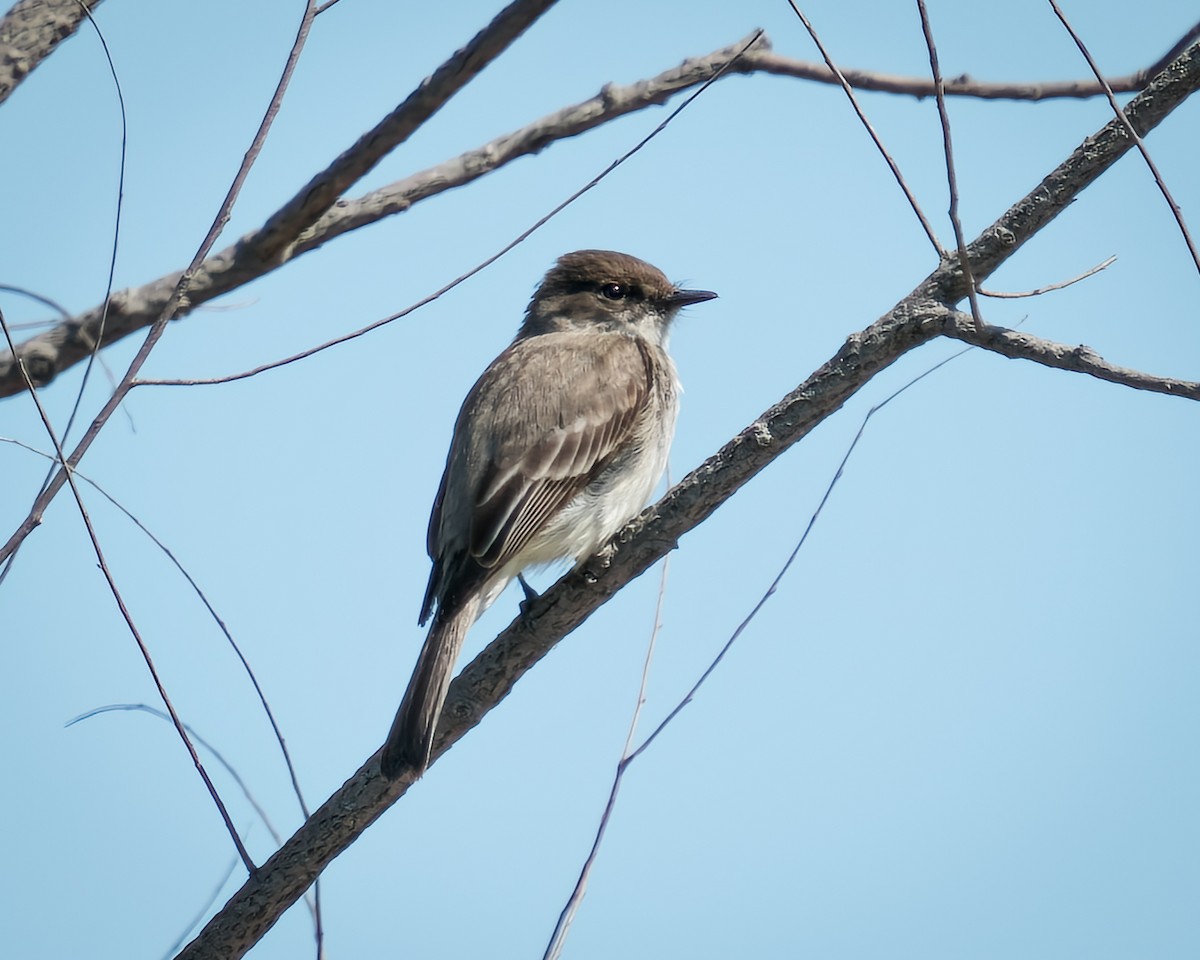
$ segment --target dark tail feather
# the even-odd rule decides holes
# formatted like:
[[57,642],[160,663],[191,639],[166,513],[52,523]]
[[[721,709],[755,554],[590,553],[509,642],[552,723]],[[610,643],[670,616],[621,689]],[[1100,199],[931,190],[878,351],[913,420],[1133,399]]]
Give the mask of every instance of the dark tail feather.
[[427,767],[438,719],[447,694],[448,687],[467,632],[475,619],[478,607],[478,598],[473,598],[448,618],[443,619],[439,610],[420,653],[415,669],[382,751],[381,770],[386,779],[393,780],[411,770],[419,777]]

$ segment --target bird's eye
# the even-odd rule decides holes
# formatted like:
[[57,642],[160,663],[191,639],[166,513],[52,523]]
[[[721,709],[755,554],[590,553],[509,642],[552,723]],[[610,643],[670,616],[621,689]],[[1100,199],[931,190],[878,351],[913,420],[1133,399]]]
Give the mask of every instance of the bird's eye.
[[600,289],[601,294],[606,298],[612,300],[620,300],[625,298],[627,294],[626,288],[621,284],[613,282],[602,285]]

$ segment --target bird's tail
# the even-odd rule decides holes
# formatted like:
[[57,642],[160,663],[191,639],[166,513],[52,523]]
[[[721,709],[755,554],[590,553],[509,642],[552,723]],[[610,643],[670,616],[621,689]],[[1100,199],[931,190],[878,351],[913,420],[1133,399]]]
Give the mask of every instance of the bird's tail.
[[443,617],[439,608],[425,641],[410,681],[382,751],[381,770],[386,779],[394,780],[408,770],[420,777],[427,767],[439,715],[445,700],[449,684],[467,632],[477,616],[480,600],[475,596],[449,616]]

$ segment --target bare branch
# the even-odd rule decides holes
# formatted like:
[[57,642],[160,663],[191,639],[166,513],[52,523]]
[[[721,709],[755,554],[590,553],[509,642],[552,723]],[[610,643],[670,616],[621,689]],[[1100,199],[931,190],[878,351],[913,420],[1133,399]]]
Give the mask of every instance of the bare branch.
[[949,194],[948,214],[954,234],[959,265],[964,277],[972,315],[981,327],[984,323],[977,297],[976,286],[965,244],[965,238],[958,210],[959,197],[950,123],[946,105],[945,84],[941,74],[937,50],[924,0],[916,0],[924,38],[926,43],[935,93],[940,125],[943,136],[943,146]]
[[561,912],[543,956],[543,960],[559,960],[568,934],[584,898],[599,851],[615,808],[623,778],[634,753],[633,743],[642,711],[646,703],[649,678],[658,635],[662,627],[662,620],[670,563],[669,553],[663,560],[652,629],[647,646],[637,697],[624,745],[611,782],[609,795],[599,821],[592,845],[571,893]]
[[[364,135],[356,146],[365,158],[349,159],[345,153],[316,182],[274,214],[263,228],[236,246],[253,258],[270,253],[278,244],[281,231],[303,229],[336,199],[331,186],[361,170],[378,146],[375,140],[404,135],[415,118],[426,117],[503,50],[524,28],[521,24],[543,12],[555,0],[515,0],[464,48],[452,56],[405,101],[411,108],[398,108],[376,128],[376,139]],[[0,562],[10,557],[39,522],[46,508],[63,485],[69,469],[75,467],[120,403],[171,319],[175,318],[203,284],[205,259],[227,221],[251,166],[258,156],[281,103],[315,15],[315,0],[309,0],[295,41],[271,102],[217,215],[188,268],[170,282],[158,281],[159,292],[167,294],[156,312],[147,317],[152,327],[122,380],[55,477],[36,498],[26,518],[0,550]],[[20,383],[38,384],[37,371],[29,360],[17,365]],[[116,297],[109,298],[98,312],[108,324],[113,315]],[[10,344],[10,356],[20,355]]]
[[[622,587],[675,547],[679,538],[703,521],[750,479],[835,412],[871,378],[907,352],[940,335],[975,336],[973,321],[952,307],[967,295],[957,262],[946,260],[908,296],[868,328],[851,336],[833,358],[714,454],[614,538],[617,549],[609,565],[585,564],[546,591],[472,661],[452,683],[433,748],[435,761],[504,698],[524,673]],[[390,784],[379,775],[378,755],[372,757],[257,871],[178,957],[230,960],[242,956],[304,892],[318,874],[409,788],[403,779]],[[1114,121],[1096,133],[968,247],[975,276],[985,279],[1133,145],[1123,126]],[[1154,127],[1200,85],[1200,46],[1177,57],[1126,110],[1129,118],[1142,135]],[[1095,376],[1106,365],[1092,354],[1077,361]],[[1021,336],[1005,330],[999,342],[1018,342]]]
[[[965,74],[945,81],[946,95],[979,99],[1028,101],[1035,102],[1051,99],[1086,99],[1105,94],[1104,87],[1093,79],[1039,83],[1033,82],[982,82]],[[906,77],[840,67],[840,72],[854,89],[913,96],[920,99],[935,96],[935,86],[928,77]],[[839,84],[839,80],[825,64],[796,60],[760,50],[753,54],[745,65],[747,72],[761,72],[830,84]],[[1200,36],[1200,22],[1188,30],[1168,52],[1151,66],[1128,75],[1109,80],[1109,87],[1116,93],[1136,93],[1145,87],[1149,78],[1155,76]]]
[[946,252],[938,239],[934,230],[902,175],[898,165],[884,145],[880,137],[867,117],[843,71],[834,63],[811,23],[794,0],[789,0],[789,4],[819,50],[830,72],[839,82],[850,101],[853,109],[891,171],[939,258],[946,256]]
[[287,203],[268,219],[262,228],[238,244],[249,249],[242,252],[268,262],[282,256],[298,235],[318,220],[340,196],[397,146],[406,140],[513,42],[553,4],[556,0],[514,0],[482,30],[419,85],[399,106],[363,135],[322,172],[318,174]]
[[[62,449],[54,442],[61,466],[35,499],[28,514],[0,551],[0,561],[9,560],[27,536],[41,521],[43,513],[115,410],[122,402],[138,372],[159,340],[168,323],[186,301],[194,277],[228,219],[250,169],[260,152],[288,85],[300,52],[306,40],[312,22],[313,0],[309,0],[286,65],[256,134],[205,237],[187,269],[178,274],[157,314],[150,318],[151,328],[121,381],[70,455],[64,459]],[[36,371],[25,361],[18,364],[22,385],[37,399],[35,387],[40,385]],[[100,325],[89,351],[96,349],[95,343],[102,337],[113,298],[108,296],[97,312]],[[21,357],[10,340],[10,355]]]
[[1113,255],[1103,261],[1080,274],[1067,280],[1055,282],[1032,290],[1015,292],[990,291],[980,288],[977,291],[979,295],[997,299],[1018,299],[1038,296],[1068,287],[1088,278],[1106,269],[1116,261],[1117,257]]
[[628,744],[619,771],[623,772],[635,760],[639,758],[695,697],[751,623],[775,594],[807,540],[844,473],[846,467],[873,416],[911,388],[943,367],[973,349],[968,346],[937,362],[904,384],[867,411],[818,503],[794,547],[766,589],[684,696],[634,751],[630,751]]
[[[267,371],[305,359],[318,353],[362,336],[378,328],[405,317],[435,300],[488,267],[524,241],[572,203],[599,184],[611,173],[650,143],[655,138],[710,85],[720,78],[723,71],[719,71],[693,92],[656,127],[631,148],[606,166],[601,172],[575,191],[511,240],[470,269],[404,309],[370,323],[363,327],[286,357],[233,374],[210,378],[138,379],[134,386],[184,386],[215,385],[256,376]],[[743,50],[755,43],[761,35],[761,31],[747,40]]]
[[[89,354],[76,393],[75,400],[62,433],[63,443],[69,438],[83,401],[92,369],[99,359],[109,300],[112,292],[120,243],[128,152],[128,119],[123,91],[107,39],[94,18],[88,13],[88,17],[102,49],[112,81],[117,101],[120,123],[120,145],[114,216],[104,297],[98,322],[98,334],[92,350]],[[119,383],[113,383],[114,392],[120,389]],[[107,371],[107,366],[101,363],[102,368]],[[110,383],[114,378],[109,374]]]
[[[176,311],[176,318],[261,276],[345,233],[407,210],[420,201],[468,183],[520,157],[536,154],[556,141],[571,138],[617,118],[662,103],[680,91],[704,83],[725,68],[729,74],[768,73],[827,83],[838,82],[827,66],[779,57],[770,53],[766,37],[733,64],[746,39],[666,71],[653,78],[624,86],[606,85],[596,97],[561,110],[465,154],[352,200],[334,202],[312,225],[300,230],[290,243],[278,236],[269,246],[278,247],[272,260],[257,255],[263,231],[252,233],[206,260],[194,275],[187,302]],[[98,337],[99,306],[23,342],[17,349],[36,384],[43,385],[88,355]],[[173,273],[141,286],[120,291],[111,297],[103,347],[151,324],[167,302],[180,274]],[[946,81],[946,95],[1034,101],[1054,97],[1091,97],[1103,92],[1094,81],[1063,84],[980,84],[963,77]],[[928,78],[903,78],[846,69],[841,71],[852,87],[924,97],[935,93]],[[0,351],[0,399],[21,392],[22,386],[12,355]],[[1109,83],[1117,92],[1141,89],[1145,83],[1145,71]],[[1200,24],[1184,40],[1200,31]],[[284,218],[282,209],[272,220]]]
[[[177,731],[217,809],[246,868],[252,875],[255,866],[239,835],[217,790],[203,765],[171,700],[147,645],[136,624],[107,562],[97,534],[76,481],[74,467],[66,458],[60,440],[42,403],[35,385],[25,373],[25,385],[55,451],[55,460],[62,465],[57,476],[63,478],[71,491],[95,554],[98,566],[145,663],[157,690]],[[2,312],[0,312],[0,329],[10,346],[12,339]]]
[[[0,560],[10,561],[25,538],[38,524],[46,507],[64,484],[69,485],[108,587],[135,642],[173,724],[228,830],[240,857],[252,876],[255,867],[170,698],[145,641],[135,623],[109,567],[74,476],[75,467],[103,426],[121,403],[131,383],[187,292],[191,274],[210,250],[228,217],[247,174],[263,145],[308,34],[313,15],[313,0],[309,0],[288,60],[263,119],[207,235],[194,256],[191,266],[181,274],[169,298],[122,380],[71,455],[67,457],[49,419],[43,410],[35,384],[23,364],[19,364],[24,386],[36,405],[55,452],[60,467],[36,498],[30,512],[0,552]],[[12,353],[17,353],[5,326],[4,334]],[[100,316],[107,315],[107,299]],[[0,327],[5,325],[1,314]]]
[[1137,147],[1170,209],[1198,271],[1200,271],[1200,253],[1194,243],[1181,210],[1167,186],[1148,150],[1135,129],[1125,121],[1125,116],[1115,97],[1111,85],[1106,82],[1089,50],[1072,26],[1055,0],[1048,0],[1055,14],[1069,34],[1091,69],[1097,81],[1102,87],[1111,107],[1118,119],[1125,123],[1129,133],[1134,139]]
[[89,13],[99,5],[102,0],[19,0],[0,20],[0,104],[5,101],[20,82],[27,76],[67,38],[73,34]]
[[[311,815],[300,786],[295,766],[281,729],[275,717],[265,693],[244,652],[229,628],[197,581],[172,550],[129,509],[100,484],[80,471],[74,470],[73,478],[84,481],[130,521],[152,542],[184,579],[205,609],[241,664],[258,698],[278,744],[302,813],[306,817]],[[0,436],[0,443],[11,444],[56,463],[59,458],[13,438]],[[268,823],[272,836],[277,837],[274,827]],[[152,713],[154,708],[144,707]]]
[[942,334],[1013,359],[1029,360],[1049,367],[1086,374],[1099,379],[1140,390],[1200,401],[1200,383],[1158,376],[1111,364],[1086,345],[1072,346],[1040,338],[1028,333],[997,326],[987,325],[977,329],[970,316],[954,311],[944,318]]
[[[1081,145],[1036,188],[1016,204],[967,247],[976,282],[981,283],[1031,237],[1058,215],[1075,196],[1092,183],[1134,145],[1123,120],[1113,119]],[[1193,44],[1161,72],[1144,91],[1125,107],[1125,117],[1140,137],[1155,127],[1200,85],[1200,44]],[[950,305],[967,296],[967,289],[956,263],[947,271],[940,268],[926,280],[926,284],[951,285],[938,291],[930,290],[930,296]]]
[[[353,200],[339,202],[270,262],[253,255],[255,233],[207,259],[196,272],[187,301],[176,313],[176,317],[268,273],[302,253],[308,252],[343,234],[407,210],[420,201],[471,182],[520,157],[537,153],[553,142],[575,136],[617,118],[667,101],[676,93],[711,81],[724,71],[741,72],[738,58],[755,34],[705,57],[690,59],[652,79],[625,86],[606,85],[595,97],[557,112],[465,154]],[[96,342],[102,308],[96,307],[22,343],[17,350],[34,382],[43,385],[88,355]],[[175,272],[143,286],[118,292],[110,298],[103,345],[112,343],[152,323],[161,312],[180,276]],[[11,354],[0,353],[0,398],[20,392],[22,383]]]

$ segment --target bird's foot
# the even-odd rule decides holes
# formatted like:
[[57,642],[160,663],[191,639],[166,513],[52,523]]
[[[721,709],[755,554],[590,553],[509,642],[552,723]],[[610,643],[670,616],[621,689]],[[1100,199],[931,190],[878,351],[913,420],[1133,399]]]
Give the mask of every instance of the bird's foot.
[[580,568],[580,572],[588,583],[596,583],[603,572],[609,568],[613,559],[618,551],[615,545],[608,543],[603,547]]
[[527,615],[530,607],[541,595],[531,587],[522,574],[518,574],[517,579],[524,593],[524,599],[520,602],[519,607],[520,611],[523,616]]

